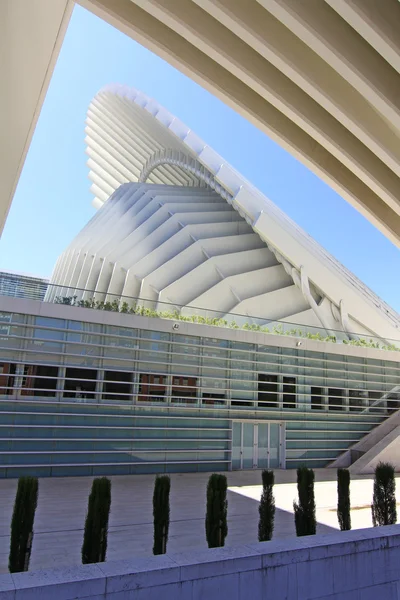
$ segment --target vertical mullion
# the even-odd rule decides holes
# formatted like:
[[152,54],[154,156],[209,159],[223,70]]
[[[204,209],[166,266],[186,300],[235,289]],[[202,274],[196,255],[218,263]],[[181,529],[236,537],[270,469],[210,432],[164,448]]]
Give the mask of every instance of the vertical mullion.
[[257,468],[258,464],[258,424],[254,423],[253,426],[253,468]]
[[243,422],[240,422],[240,437],[241,441],[240,452],[240,469],[243,470]]

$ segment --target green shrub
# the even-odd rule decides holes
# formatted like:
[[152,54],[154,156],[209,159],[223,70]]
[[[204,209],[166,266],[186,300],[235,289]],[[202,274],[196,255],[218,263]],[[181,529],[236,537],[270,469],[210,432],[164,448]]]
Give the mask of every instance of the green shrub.
[[[125,300],[121,305],[119,299],[108,302],[95,301],[93,298],[76,302],[76,296],[70,297],[65,297],[57,296],[54,301],[56,303],[66,304],[89,308],[126,313],[158,318],[170,319],[229,328],[234,329],[242,329],[252,331],[259,331],[263,333],[271,333],[269,328],[254,324],[245,323],[240,327],[234,320],[229,322],[225,319],[216,317],[212,318],[196,315],[186,316],[181,314],[177,309],[161,311],[146,308],[135,304],[131,308]],[[313,340],[336,343],[337,339],[335,335],[330,335],[324,336],[320,333],[303,332],[301,329],[293,328],[285,330],[283,325],[274,326],[272,330],[272,334],[302,337]],[[383,345],[376,341],[361,338],[350,340],[343,339],[341,343],[351,345],[393,351],[400,351],[400,348],[393,344]]]
[[157,476],[155,480],[153,499],[154,538],[153,551],[154,555],[162,554],[166,553],[168,537],[170,513],[170,505],[169,501],[170,487],[170,480],[169,476],[164,475],[162,476]]
[[274,473],[270,470],[264,470],[262,473],[262,481],[263,489],[259,506],[259,515],[258,538],[260,542],[271,540],[273,535],[275,511],[275,501],[273,493],[274,479]]
[[301,536],[312,535],[316,533],[315,499],[314,494],[314,471],[305,467],[297,468],[297,484],[299,500],[299,503],[294,502],[294,509],[296,532],[297,536]]
[[227,521],[227,509],[228,505],[227,498],[227,481],[226,476],[219,474],[212,474],[209,479],[207,487],[207,504],[205,525],[207,542],[209,548],[221,547],[224,546],[226,536],[228,532]]
[[15,500],[11,525],[11,535],[9,559],[9,571],[12,573],[24,571],[28,571],[33,539],[33,527],[38,495],[38,479],[33,477],[21,477],[18,481],[18,485]]
[[338,469],[337,474],[337,481],[338,499],[337,512],[339,524],[342,531],[351,529],[350,504],[350,474],[348,469]]
[[371,506],[373,523],[374,527],[395,524],[397,520],[396,500],[395,491],[395,483],[394,468],[391,464],[380,462],[375,469],[375,473],[373,493],[373,502]]
[[274,326],[271,333],[279,335],[284,335],[284,333],[283,326],[281,325],[277,326]]
[[85,523],[84,536],[82,548],[82,564],[102,562],[105,560],[107,548],[108,522],[111,503],[111,483],[108,478],[103,477],[94,479],[88,502],[88,509]]

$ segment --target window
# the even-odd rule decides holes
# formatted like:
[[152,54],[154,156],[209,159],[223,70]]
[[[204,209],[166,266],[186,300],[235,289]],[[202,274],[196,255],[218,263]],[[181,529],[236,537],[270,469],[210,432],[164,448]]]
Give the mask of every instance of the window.
[[166,375],[158,375],[142,373],[141,372],[139,380],[139,388],[138,401],[147,402],[165,402],[166,388]]
[[[100,335],[95,334],[100,334],[102,325],[100,325],[75,321],[68,321],[68,330],[69,330],[66,334],[66,340],[69,342],[76,342],[84,344],[95,344],[99,345],[101,341]],[[107,341],[103,342],[107,345]],[[107,340],[106,336],[105,340]]]
[[13,389],[15,382],[16,365],[8,363],[0,363],[0,395],[9,395],[13,393],[12,387]]
[[162,332],[153,331],[145,330],[141,330],[141,338],[149,340],[156,340],[154,341],[161,340],[168,341],[170,340],[170,336],[168,333]]
[[29,387],[27,386],[28,380],[28,375],[29,375],[35,370],[35,366],[24,365],[23,368],[23,375],[22,380],[21,387]]
[[200,346],[199,345],[200,340],[197,338],[187,336],[177,335],[173,335],[172,338],[175,343],[172,346],[172,351],[175,356],[180,355],[178,361],[186,365],[190,365],[197,366],[199,363]]
[[253,406],[253,399],[245,400],[247,399],[242,399],[232,398],[231,401],[231,406],[241,406],[246,407],[248,408]]
[[225,403],[224,398],[225,400],[225,394],[221,393],[209,393],[207,392],[202,394],[202,404],[207,405],[224,405]]
[[365,405],[367,396],[367,392],[363,390],[349,390],[348,395],[349,393],[349,411],[361,411]]
[[65,328],[65,320],[63,319],[54,318],[37,316],[35,319],[35,322],[36,326],[43,327],[56,328],[60,329],[61,328]]
[[197,402],[197,379],[193,377],[191,378],[185,378],[178,376],[174,376],[172,380],[171,402],[175,403],[179,403],[186,404],[190,403],[192,404]]
[[393,412],[397,410],[400,406],[400,394],[396,393],[392,393],[387,395],[387,408],[389,412]]
[[102,398],[110,400],[122,400],[127,401],[131,400],[132,378],[132,374],[133,373],[107,370],[104,373],[104,378]]
[[66,368],[66,377],[64,385],[64,397],[67,398],[86,399],[95,397],[97,371],[92,369],[72,368]]
[[343,410],[343,389],[329,388],[328,389],[328,398],[329,410],[331,410],[338,411]]
[[[136,329],[130,329],[122,327],[107,325],[105,328],[105,334],[111,334],[117,336],[121,336],[130,338],[133,337],[137,337],[138,333]],[[83,324],[86,330],[94,326],[88,323]],[[94,327],[100,327],[99,325]]]
[[278,376],[269,374],[258,374],[258,401],[259,406],[266,407],[277,407],[279,399],[278,390]]
[[312,386],[311,389],[311,409],[316,410],[323,410],[324,408],[324,391],[322,387],[318,387]]
[[23,375],[21,386],[21,395],[34,396],[54,397],[56,395],[57,385],[58,367],[42,365],[25,365]]
[[291,376],[283,376],[283,385],[282,389],[283,393],[283,408],[294,409],[296,408],[296,378]]
[[381,401],[382,397],[384,393],[380,391],[369,391],[368,394],[368,399],[369,405],[370,407],[369,412],[381,414],[385,411],[381,409],[385,407],[385,403]]

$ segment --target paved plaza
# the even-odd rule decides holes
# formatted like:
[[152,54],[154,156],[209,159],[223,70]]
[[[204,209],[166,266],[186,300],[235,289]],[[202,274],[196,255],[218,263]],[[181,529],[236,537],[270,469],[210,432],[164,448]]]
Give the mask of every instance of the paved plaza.
[[[41,479],[39,485],[39,498],[35,521],[35,531],[30,570],[79,564],[85,516],[92,478],[53,478]],[[137,556],[151,556],[153,539],[152,510],[154,475],[112,476],[112,499],[109,529],[107,560],[117,560]],[[209,474],[171,474],[171,517],[168,553],[207,548],[204,525],[206,489]],[[227,473],[229,486],[228,501],[229,530],[226,545],[233,546],[257,541],[258,514],[258,503],[261,491],[261,471],[243,471]],[[296,497],[296,471],[275,471],[276,484],[275,488],[276,508],[274,539],[295,536],[293,512],[293,501]],[[336,489],[336,470],[316,470],[317,533],[328,533],[338,529],[336,511],[337,494]],[[13,480],[0,480],[0,572],[7,572],[10,523],[17,482]],[[354,478],[351,485],[352,519],[353,529],[371,526],[372,477]],[[397,481],[398,497],[400,502],[400,482]]]

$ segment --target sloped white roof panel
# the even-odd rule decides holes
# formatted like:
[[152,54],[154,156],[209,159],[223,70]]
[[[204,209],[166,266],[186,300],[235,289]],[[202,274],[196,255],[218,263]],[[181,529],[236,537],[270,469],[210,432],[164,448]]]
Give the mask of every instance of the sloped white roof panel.
[[[298,312],[303,310],[302,304],[305,299],[326,329],[346,330],[346,323],[357,321],[367,330],[387,339],[399,338],[400,316],[387,305],[275,205],[184,124],[155,101],[133,88],[115,84],[104,87],[93,101],[97,115],[112,116],[125,132],[130,132],[129,152],[123,148],[127,142],[118,144],[118,134],[112,147],[105,141],[103,147],[101,141],[103,134],[101,120],[96,123],[96,152],[90,157],[92,188],[96,194],[95,205],[100,206],[109,195],[116,190],[110,190],[116,166],[122,159],[131,175],[130,182],[166,183],[178,186],[211,185],[215,191],[223,196],[260,237],[293,281],[302,301],[297,303]],[[99,178],[98,174],[108,167],[110,177]],[[92,167],[97,155],[100,163],[98,171]],[[87,132],[88,146],[92,146],[90,127]],[[324,300],[324,311],[317,305]],[[136,177],[140,164],[143,171]],[[331,309],[325,309],[327,301]],[[295,306],[289,313],[295,314]],[[123,97],[123,107],[119,104]]]

